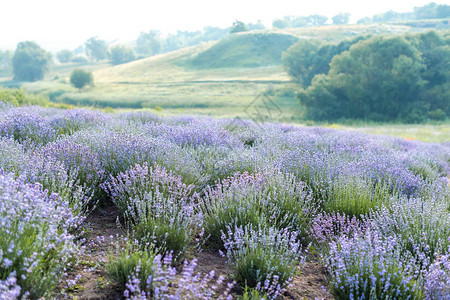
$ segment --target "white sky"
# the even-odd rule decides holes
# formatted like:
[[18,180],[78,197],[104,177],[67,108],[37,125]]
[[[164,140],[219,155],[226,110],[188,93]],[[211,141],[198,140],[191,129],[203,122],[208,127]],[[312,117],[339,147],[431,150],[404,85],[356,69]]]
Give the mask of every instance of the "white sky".
[[[260,18],[267,27],[271,27],[272,20],[287,15],[304,16],[316,13],[330,17],[342,12],[351,12],[351,20],[355,21],[363,17],[385,12],[391,10],[399,12],[412,11],[414,6],[421,6],[429,3],[433,0],[310,0],[306,1],[286,0],[223,0],[219,1],[209,0],[162,0],[158,1],[150,0],[128,0],[124,1],[114,0],[0,0],[0,49],[9,49],[14,50],[18,42],[28,40],[34,40],[48,50],[56,51],[65,48],[72,49],[84,43],[88,38],[95,36],[108,41],[118,40],[125,41],[131,41],[136,39],[141,31],[148,31],[155,28],[165,33],[180,30],[194,30],[201,29],[205,26],[228,27],[236,19],[246,22],[255,22]],[[435,0],[434,2],[442,4],[450,4],[450,0]]]

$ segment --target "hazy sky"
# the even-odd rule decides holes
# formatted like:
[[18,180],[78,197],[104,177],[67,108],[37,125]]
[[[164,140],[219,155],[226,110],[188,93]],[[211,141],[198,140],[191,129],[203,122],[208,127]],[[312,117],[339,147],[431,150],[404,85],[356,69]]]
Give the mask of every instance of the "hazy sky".
[[[287,15],[308,15],[316,13],[330,17],[341,12],[348,12],[352,15],[351,20],[355,21],[360,18],[392,10],[400,12],[412,11],[414,6],[421,6],[431,2],[431,0],[313,0],[306,1],[286,0],[267,1],[263,0],[225,0],[219,1],[209,0],[162,0],[158,1],[130,0],[123,1],[113,0],[1,0],[0,5],[0,49],[9,49],[14,50],[18,42],[26,40],[34,40],[46,49],[54,51],[65,48],[72,49],[83,43],[92,36],[97,36],[108,41],[118,40],[125,41],[135,40],[141,31],[148,31],[152,29],[158,29],[165,33],[179,30],[192,30],[201,29],[206,26],[228,27],[236,19],[246,22],[255,22],[260,18],[267,27],[271,27],[271,21],[275,18]],[[437,0],[433,2],[443,4],[450,4],[450,0]]]

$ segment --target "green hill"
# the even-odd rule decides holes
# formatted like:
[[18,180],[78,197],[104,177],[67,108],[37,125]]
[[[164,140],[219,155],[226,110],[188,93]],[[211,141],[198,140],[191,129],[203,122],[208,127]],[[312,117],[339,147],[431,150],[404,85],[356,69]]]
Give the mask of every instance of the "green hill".
[[205,69],[212,68],[244,67],[245,68],[277,65],[281,64],[282,52],[298,41],[298,37],[289,34],[268,32],[266,33],[248,33],[234,34],[218,42],[205,51],[201,52],[189,60],[185,61],[193,67]]

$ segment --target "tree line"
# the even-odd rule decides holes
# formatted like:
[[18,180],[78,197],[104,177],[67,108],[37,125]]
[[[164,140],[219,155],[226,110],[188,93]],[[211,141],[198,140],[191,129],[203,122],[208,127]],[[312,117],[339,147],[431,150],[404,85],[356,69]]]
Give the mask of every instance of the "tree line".
[[319,121],[336,121],[346,119],[357,119],[379,121],[421,122],[429,120],[443,120],[450,117],[450,34],[430,31],[419,34],[365,36],[335,44],[328,44],[313,40],[301,40],[286,51],[283,56],[283,63],[288,73],[301,87],[298,96],[300,103],[306,107],[306,118]]

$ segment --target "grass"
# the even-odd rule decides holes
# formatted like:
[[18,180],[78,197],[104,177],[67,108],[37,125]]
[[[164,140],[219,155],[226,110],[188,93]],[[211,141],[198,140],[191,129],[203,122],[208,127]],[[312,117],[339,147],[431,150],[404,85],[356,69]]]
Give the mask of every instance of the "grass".
[[344,130],[354,130],[365,133],[370,134],[393,136],[403,138],[407,140],[416,140],[425,142],[442,143],[450,141],[450,124],[447,120],[447,122],[432,124],[381,124],[365,125],[365,124],[350,126],[344,126],[335,124],[329,125],[329,127]]
[[234,34],[218,42],[208,49],[199,53],[194,57],[185,61],[189,65],[195,68],[216,68],[245,67],[257,67],[275,65],[281,64],[281,54],[298,41],[298,38],[290,34],[272,33],[246,33]]

